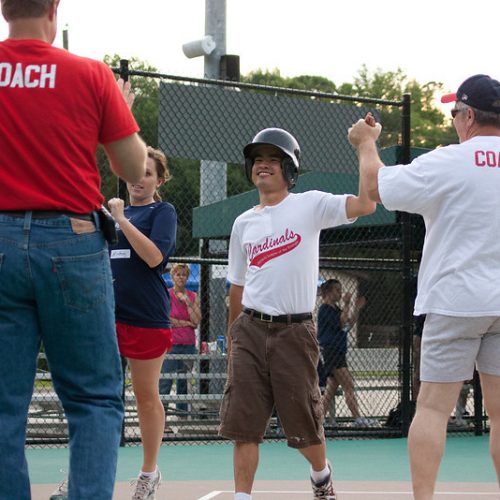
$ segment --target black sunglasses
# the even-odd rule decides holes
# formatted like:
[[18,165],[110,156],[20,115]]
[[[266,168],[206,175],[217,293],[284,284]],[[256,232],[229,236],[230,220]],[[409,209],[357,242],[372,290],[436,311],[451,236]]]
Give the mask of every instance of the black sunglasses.
[[461,112],[466,111],[466,108],[453,108],[451,111],[451,115],[453,119],[455,118],[457,114]]

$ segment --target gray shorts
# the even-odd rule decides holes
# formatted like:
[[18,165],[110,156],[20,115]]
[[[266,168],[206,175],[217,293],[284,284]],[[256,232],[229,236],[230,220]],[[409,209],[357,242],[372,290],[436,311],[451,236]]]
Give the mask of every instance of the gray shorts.
[[491,375],[500,376],[500,317],[493,316],[479,317],[460,317],[439,315],[430,313],[426,318],[422,337],[420,377],[422,381],[443,383],[464,381],[472,378],[475,363],[479,372]]
[[303,448],[324,442],[323,420],[317,368],[319,356],[319,350],[314,323],[310,320],[299,323],[267,323],[242,313],[231,326],[229,333],[232,339],[231,352],[228,361],[228,376],[220,413],[221,422],[219,434],[234,441],[253,442],[258,443],[262,442],[266,428],[275,406],[290,447]]

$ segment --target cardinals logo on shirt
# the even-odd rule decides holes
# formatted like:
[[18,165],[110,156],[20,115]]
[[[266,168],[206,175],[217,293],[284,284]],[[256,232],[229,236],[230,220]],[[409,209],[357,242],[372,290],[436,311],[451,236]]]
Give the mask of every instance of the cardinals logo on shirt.
[[286,229],[283,235],[275,237],[266,237],[263,243],[259,243],[254,245],[249,245],[248,252],[250,262],[250,266],[262,267],[265,263],[274,258],[278,257],[291,251],[299,245],[301,241],[301,235],[294,233],[291,229]]

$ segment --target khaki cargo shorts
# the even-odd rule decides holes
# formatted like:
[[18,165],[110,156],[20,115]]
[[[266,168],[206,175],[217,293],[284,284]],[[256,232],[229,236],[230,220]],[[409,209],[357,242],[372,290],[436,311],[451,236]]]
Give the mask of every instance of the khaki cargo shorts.
[[232,325],[229,334],[232,339],[228,362],[228,377],[221,406],[220,417],[221,423],[219,433],[223,437],[236,441],[261,443],[274,408],[276,409],[289,446],[295,448],[303,448],[324,442],[323,420],[317,370],[319,351],[314,322],[310,320],[297,323],[268,323],[242,313]]

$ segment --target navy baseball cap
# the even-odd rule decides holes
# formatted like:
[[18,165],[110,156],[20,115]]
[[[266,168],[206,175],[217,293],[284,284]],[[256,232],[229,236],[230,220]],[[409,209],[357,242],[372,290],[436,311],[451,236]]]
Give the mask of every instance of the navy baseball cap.
[[478,74],[468,78],[461,84],[456,93],[448,94],[441,97],[441,102],[446,103],[458,101],[462,102],[467,105],[482,111],[492,112],[500,114],[500,82],[487,75],[482,74]]

